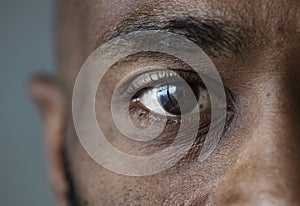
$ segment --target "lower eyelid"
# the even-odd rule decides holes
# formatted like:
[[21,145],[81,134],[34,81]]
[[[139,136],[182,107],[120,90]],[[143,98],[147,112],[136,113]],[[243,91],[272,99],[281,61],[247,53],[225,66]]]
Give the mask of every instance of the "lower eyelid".
[[[163,116],[159,117],[141,109],[136,107],[135,105],[131,105],[130,114],[131,112],[132,120],[137,124],[141,124],[141,122],[144,122],[144,126],[148,128],[154,125],[160,125],[161,122],[166,123],[166,128],[162,134],[157,138],[155,140],[151,141],[148,149],[148,145],[144,146],[145,151],[153,150],[153,147],[156,151],[158,149],[160,150],[168,146],[172,142],[174,138],[178,138],[176,132],[183,120],[186,123],[190,121],[194,121],[196,119],[190,118],[182,118],[184,119],[176,118],[171,118],[167,119]],[[210,112],[202,114],[202,120],[206,119],[207,121],[199,125],[198,135],[196,137],[193,145],[188,152],[178,164],[183,164],[187,163],[191,161],[196,161],[200,153],[207,134],[211,124],[210,116]],[[224,132],[225,133],[229,126],[235,114],[233,110],[229,110],[226,119],[226,124]],[[188,140],[192,136],[189,136],[189,131],[185,131],[186,135],[182,137],[182,148],[185,144],[184,142]]]
[[[157,124],[162,123],[166,124],[167,123],[175,125],[176,124],[186,123],[199,120],[199,116],[196,116],[199,114],[190,114],[178,117],[179,116],[166,116],[158,114],[153,113],[146,108],[142,105],[137,105],[136,103],[132,103],[130,106],[129,112],[134,116],[134,120],[139,119],[137,120],[142,121],[148,118],[145,122]],[[206,111],[208,112],[202,112],[200,115],[200,123],[199,127],[206,127],[210,122],[210,110]]]
[[[151,114],[147,114],[143,111],[137,108],[131,108],[131,115],[135,116],[139,116],[139,114],[144,114],[139,118],[133,117],[133,121],[137,124],[141,124],[141,122],[146,121],[143,123],[148,124],[144,127],[149,127],[149,121],[152,125],[158,125],[162,122],[159,121],[163,121],[167,124],[162,134],[153,140],[147,143],[144,147],[144,151],[152,150],[155,148],[160,150],[170,145],[174,140],[174,138],[181,138],[180,144],[184,147],[186,142],[191,138],[192,134],[189,133],[190,129],[183,132],[184,136],[178,137],[177,133],[182,122],[179,120],[174,120],[169,119],[169,120],[164,119],[164,120],[158,118],[158,117]],[[201,150],[205,137],[209,129],[209,123],[200,127],[198,131],[198,134],[195,139],[193,146],[189,151],[184,158],[186,160],[196,160],[197,156]],[[152,120],[144,120],[148,118]]]

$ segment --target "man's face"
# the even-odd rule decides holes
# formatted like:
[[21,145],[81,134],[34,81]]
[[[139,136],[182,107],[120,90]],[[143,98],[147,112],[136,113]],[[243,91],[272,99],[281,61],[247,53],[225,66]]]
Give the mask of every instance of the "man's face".
[[[69,1],[65,0],[60,7],[58,41],[60,70],[66,87],[66,104],[67,118],[65,138],[66,157],[76,195],[81,205],[300,205],[300,94],[300,2],[296,0],[259,0],[255,1],[233,0],[201,0],[151,1],[115,0]],[[214,63],[222,79],[226,91],[228,108],[225,129],[216,148],[205,161],[197,161],[196,157],[200,152],[206,129],[198,138],[186,157],[174,166],[157,174],[135,177],[118,174],[106,169],[94,161],[85,150],[76,135],[71,112],[72,92],[76,77],[83,63],[94,50],[113,37],[135,31],[146,31],[152,29],[171,32],[184,36],[203,48]],[[104,95],[113,91],[117,84],[129,73],[133,79],[151,72],[150,67],[171,69],[190,80],[195,74],[186,70],[180,61],[164,54],[147,52],[133,55],[117,63],[106,73],[95,98],[95,110],[99,125],[106,131],[107,137],[117,148],[128,153],[133,152],[147,154],[163,145],[156,144],[152,148],[137,149],[139,145],[127,140],[117,140],[119,135],[113,132],[111,119],[106,117],[110,115],[110,95]],[[149,127],[153,118],[157,119],[162,118],[151,107],[149,98],[150,92],[146,93],[147,87],[140,86],[138,96],[141,101],[133,106],[131,118],[139,126]],[[172,131],[178,129],[178,121],[167,127]],[[173,139],[175,134],[167,131],[166,137]],[[209,107],[209,103],[204,98],[203,108]]]

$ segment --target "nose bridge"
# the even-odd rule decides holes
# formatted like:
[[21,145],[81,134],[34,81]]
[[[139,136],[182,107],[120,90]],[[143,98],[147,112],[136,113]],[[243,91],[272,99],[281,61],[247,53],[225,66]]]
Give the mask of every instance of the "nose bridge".
[[289,96],[288,90],[285,90],[285,84],[281,79],[274,76],[274,78],[262,81],[258,92],[259,104],[259,114],[256,127],[253,128],[253,133],[248,137],[246,142],[239,153],[237,160],[227,172],[218,193],[220,196],[220,205],[300,205],[300,164],[299,123],[293,114],[292,109],[286,107],[294,107]]
[[265,88],[258,91],[258,97],[260,101],[259,108],[260,115],[258,115],[258,123],[256,128],[253,128],[253,132],[250,140],[250,144],[249,148],[253,147],[253,150],[259,151],[264,158],[260,157],[262,162],[266,161],[271,165],[275,164],[278,170],[283,169],[286,174],[286,170],[290,165],[294,168],[299,164],[300,152],[300,137],[299,118],[297,115],[297,101],[292,94],[294,93],[293,88],[289,87],[292,82],[290,82],[288,76],[283,73],[275,74],[267,79],[262,79],[261,87]]

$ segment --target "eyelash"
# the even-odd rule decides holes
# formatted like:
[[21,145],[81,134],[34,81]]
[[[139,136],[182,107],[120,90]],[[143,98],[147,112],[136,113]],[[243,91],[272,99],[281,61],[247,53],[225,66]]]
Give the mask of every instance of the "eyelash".
[[125,88],[122,93],[125,92],[126,95],[133,97],[133,95],[145,88],[149,87],[153,85],[158,85],[164,83],[168,80],[168,82],[184,80],[187,82],[200,83],[202,87],[204,85],[199,77],[197,73],[188,71],[179,70],[173,71],[175,70],[152,70],[154,71],[146,72],[144,73],[135,78],[131,81],[128,81],[133,82],[126,87],[125,85]]

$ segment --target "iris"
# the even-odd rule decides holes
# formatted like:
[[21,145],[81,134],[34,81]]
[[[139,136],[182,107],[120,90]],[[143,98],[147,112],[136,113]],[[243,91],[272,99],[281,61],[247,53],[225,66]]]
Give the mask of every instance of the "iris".
[[[184,83],[178,83],[174,84],[164,85],[156,89],[156,96],[158,101],[163,109],[167,112],[173,115],[177,115],[186,114],[190,112],[197,106],[197,102],[199,100],[199,90],[197,86],[190,85],[190,87],[188,87],[188,85]],[[192,101],[196,99],[197,101],[196,101]]]

